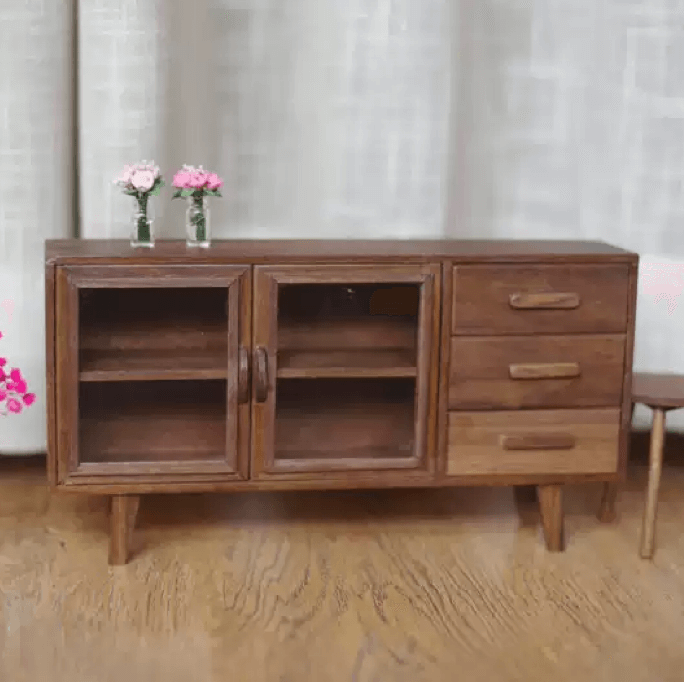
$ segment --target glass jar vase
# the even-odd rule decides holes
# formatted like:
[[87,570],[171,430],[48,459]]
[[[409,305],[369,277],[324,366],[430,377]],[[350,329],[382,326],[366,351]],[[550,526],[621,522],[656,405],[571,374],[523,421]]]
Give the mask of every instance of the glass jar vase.
[[188,202],[186,212],[186,243],[188,247],[201,247],[205,248],[209,247],[211,242],[210,219],[210,212],[206,196],[191,196],[187,198]]
[[155,241],[155,237],[153,227],[153,221],[150,215],[150,210],[148,198],[145,194],[142,198],[135,197],[134,212],[132,220],[131,242],[131,246],[135,248],[153,248]]

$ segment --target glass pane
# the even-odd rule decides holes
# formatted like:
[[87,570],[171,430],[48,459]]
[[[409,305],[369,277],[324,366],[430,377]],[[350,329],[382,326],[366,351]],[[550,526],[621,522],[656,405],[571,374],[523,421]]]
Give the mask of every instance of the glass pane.
[[79,404],[80,416],[79,449],[81,462],[124,462],[219,461],[225,458],[226,444],[226,380],[211,380],[207,381],[127,381],[80,384]]
[[366,460],[381,465],[384,459],[411,459],[414,455],[415,379],[292,379],[279,381],[276,399],[275,462],[289,460],[311,462],[317,460],[330,463],[347,460]]
[[80,377],[82,381],[101,381],[131,379],[225,378],[227,350],[228,288],[197,288],[81,289],[79,293],[79,361]]

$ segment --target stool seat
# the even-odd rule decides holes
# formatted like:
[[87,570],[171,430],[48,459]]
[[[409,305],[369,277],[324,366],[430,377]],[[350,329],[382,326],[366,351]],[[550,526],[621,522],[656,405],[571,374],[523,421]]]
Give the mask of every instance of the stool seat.
[[661,373],[634,373],[632,380],[632,399],[634,403],[641,403],[648,406],[667,410],[671,409],[684,408],[684,375]]

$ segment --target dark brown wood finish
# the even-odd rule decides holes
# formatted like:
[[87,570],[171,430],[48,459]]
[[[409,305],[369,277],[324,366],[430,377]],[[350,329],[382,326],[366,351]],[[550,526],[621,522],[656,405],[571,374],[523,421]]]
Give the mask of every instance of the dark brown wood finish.
[[72,428],[64,429],[60,479],[84,476],[138,475],[142,473],[204,473],[244,479],[248,476],[249,404],[237,404],[243,366],[238,358],[249,343],[249,317],[242,301],[249,298],[249,269],[244,266],[207,266],[199,269],[180,266],[69,266],[59,267],[58,295],[63,304],[56,309],[63,317],[57,327],[62,366],[59,370],[60,424],[70,424]]
[[55,340],[56,324],[55,315],[56,311],[55,292],[55,266],[47,263],[45,270],[45,318],[46,358],[46,393],[47,461],[47,479],[50,486],[55,487],[58,482],[56,452],[57,454],[57,437],[56,430],[58,421],[57,416],[55,351],[56,344]]
[[620,406],[622,397],[623,369],[625,342],[624,335],[606,336],[592,335],[572,336],[539,335],[535,336],[486,337],[452,337],[449,389],[449,409],[507,409],[518,408]]
[[467,265],[454,267],[454,306],[452,320],[452,333],[482,335],[489,334],[543,334],[552,331],[560,333],[623,333],[627,326],[627,311],[629,268],[625,265],[536,265]]
[[255,267],[254,351],[257,358],[254,375],[255,394],[253,440],[253,472],[255,477],[299,473],[306,474],[340,470],[433,469],[434,456],[430,398],[438,353],[437,328],[439,317],[439,265],[400,266],[379,264],[373,267],[331,265],[324,267]]
[[58,490],[116,495],[112,526],[112,562],[126,562],[134,496],[157,492],[224,491],[402,487],[458,485],[538,485],[548,548],[562,549],[562,484],[602,480],[611,492],[624,470],[623,442],[630,415],[625,415],[625,389],[631,380],[637,255],[602,243],[537,241],[220,241],[201,251],[186,249],[184,242],[159,242],[152,250],[133,250],[125,240],[55,240],[46,245],[46,301],[50,481]]

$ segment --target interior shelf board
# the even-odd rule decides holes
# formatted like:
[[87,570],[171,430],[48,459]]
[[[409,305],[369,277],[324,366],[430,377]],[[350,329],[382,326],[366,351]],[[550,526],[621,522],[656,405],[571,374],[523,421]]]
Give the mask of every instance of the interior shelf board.
[[359,378],[410,378],[418,376],[415,361],[415,351],[411,349],[362,349],[328,350],[308,349],[296,350],[291,349],[278,351],[277,378],[334,378],[338,377]]
[[132,350],[83,350],[80,355],[79,379],[83,382],[134,381],[223,379],[227,378],[227,349],[180,350],[176,351],[145,349]]

